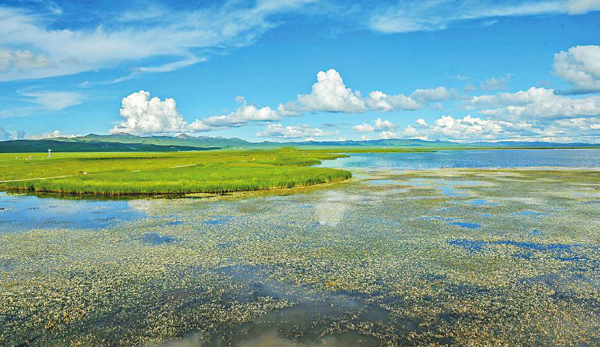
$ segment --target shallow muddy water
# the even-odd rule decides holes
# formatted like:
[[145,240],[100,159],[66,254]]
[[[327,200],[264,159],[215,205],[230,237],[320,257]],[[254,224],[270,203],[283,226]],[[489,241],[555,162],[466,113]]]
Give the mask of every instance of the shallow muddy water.
[[[303,194],[220,201],[205,199],[154,199],[109,202],[67,201],[56,199],[33,200],[38,209],[26,210],[34,197],[2,195],[0,202],[18,211],[41,212],[28,228],[4,223],[0,238],[0,346],[419,346],[423,345],[540,346],[600,345],[600,204],[600,174],[592,170],[527,170],[431,169],[407,172],[405,167],[383,167],[387,170],[362,171],[359,180]],[[69,213],[52,210],[73,203]],[[24,204],[6,203],[6,199],[24,199]],[[93,219],[99,209],[108,217]],[[600,163],[576,166],[600,167]]]

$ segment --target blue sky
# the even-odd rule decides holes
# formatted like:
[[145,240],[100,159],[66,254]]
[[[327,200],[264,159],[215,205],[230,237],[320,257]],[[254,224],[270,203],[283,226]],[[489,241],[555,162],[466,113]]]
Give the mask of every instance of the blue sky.
[[201,136],[238,137],[253,141],[271,140],[278,141],[399,138],[462,141],[532,140],[600,142],[600,0],[496,1],[473,0],[363,1],[349,3],[335,0],[195,1],[90,1],[0,0],[0,139],[34,138],[127,132],[138,135],[189,133]]

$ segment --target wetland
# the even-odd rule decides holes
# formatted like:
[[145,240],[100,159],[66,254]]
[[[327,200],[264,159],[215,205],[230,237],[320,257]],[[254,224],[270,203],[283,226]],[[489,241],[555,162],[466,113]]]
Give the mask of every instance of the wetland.
[[[174,347],[225,346],[592,346],[600,344],[600,150],[512,150],[427,151],[420,153],[358,153],[322,158],[319,168],[300,166],[304,169],[351,171],[353,178],[323,188],[229,198],[132,198],[120,200],[47,197],[10,193],[0,195],[0,346],[160,346]],[[255,166],[257,154],[250,154],[247,165]]]

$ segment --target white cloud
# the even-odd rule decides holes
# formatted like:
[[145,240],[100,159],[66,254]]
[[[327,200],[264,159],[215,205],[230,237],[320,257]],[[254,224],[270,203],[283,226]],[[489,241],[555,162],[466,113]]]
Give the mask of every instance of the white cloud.
[[353,127],[355,131],[360,132],[373,132],[375,131],[375,127],[374,126],[367,123],[363,123]]
[[436,87],[438,88],[426,89],[417,89],[411,96],[415,99],[421,102],[427,102],[442,101],[458,97],[458,94],[456,90],[443,87]]
[[392,129],[396,128],[396,125],[391,122],[388,120],[382,120],[381,118],[377,118],[375,121],[375,128],[379,130]]
[[398,134],[392,131],[382,131],[379,135],[380,139],[386,139],[399,138]]
[[414,110],[423,107],[418,102],[411,98],[402,94],[394,95],[389,95],[380,91],[373,91],[365,99],[359,91],[354,91],[346,86],[340,74],[334,69],[330,69],[325,72],[321,70],[317,75],[317,82],[313,84],[311,94],[299,94],[295,102],[288,102],[285,104],[279,104],[278,109],[279,114],[283,116],[299,116],[306,112],[331,112],[362,113],[370,111],[390,111],[402,109],[407,110]]
[[383,111],[386,112],[400,109],[409,110],[414,110],[418,109],[423,106],[410,97],[401,94],[395,95],[389,95],[384,93],[380,91],[372,91],[369,95],[366,101],[368,105],[371,110]]
[[323,129],[311,127],[307,125],[293,125],[284,127],[283,125],[279,124],[267,124],[263,132],[258,132],[255,136],[262,137],[269,137],[289,139],[307,138],[318,137],[322,137],[331,135],[336,134],[331,132],[325,132]]
[[394,5],[382,6],[370,17],[370,26],[372,30],[384,33],[398,33],[420,31],[442,30],[454,23],[467,20],[487,19],[497,17],[508,17],[534,15],[549,13],[557,13],[566,12],[565,4],[560,1],[512,1],[508,3],[491,2],[479,0],[465,2],[456,0],[415,0],[400,2]]
[[18,70],[22,71],[30,69],[38,69],[51,67],[56,64],[42,55],[37,56],[28,50],[11,50],[0,47],[0,74],[10,70]]
[[[137,13],[127,13],[122,19],[106,17],[97,18],[100,22],[99,26],[73,29],[61,27],[56,29],[54,25],[60,18],[60,14],[41,16],[33,13],[6,7],[0,7],[0,47],[4,47],[0,62],[0,81],[59,76],[116,66],[121,64],[159,56],[166,56],[186,58],[199,49],[213,47],[219,49],[235,48],[253,43],[261,34],[277,25],[268,19],[272,16],[299,8],[312,0],[296,0],[276,1],[264,0],[249,6],[242,6],[236,1],[227,1],[216,6],[207,6],[198,10],[182,12],[173,10],[167,11],[160,16],[153,15],[154,20],[138,20],[145,17],[144,8]],[[120,25],[112,25],[115,20]],[[171,64],[170,68],[178,67]]]
[[177,109],[175,100],[171,98],[166,98],[163,102],[157,97],[150,98],[150,93],[143,90],[133,93],[122,99],[122,106],[119,114],[126,120],[109,131],[115,133],[123,132],[133,134],[180,132],[186,131],[187,127],[187,123]]
[[562,118],[600,115],[600,97],[596,96],[586,97],[574,97],[558,95],[551,89],[532,87],[525,91],[519,91],[515,93],[502,93],[494,95],[490,95],[474,96],[470,101],[471,106],[482,109],[482,113],[486,115],[495,116],[507,115],[515,117],[542,118]]
[[600,10],[600,0],[569,0],[567,4],[567,9],[569,14],[582,14],[587,12]]
[[188,58],[157,66],[131,68],[130,74],[120,77],[112,81],[102,83],[104,84],[117,83],[132,79],[137,77],[145,73],[154,73],[169,72],[173,71],[189,66],[193,65],[198,63],[207,61],[207,59],[199,57],[193,56],[188,57]]
[[521,136],[525,134],[533,134],[533,124],[525,122],[512,122],[484,119],[468,115],[462,118],[455,118],[451,116],[443,116],[438,119],[431,125],[425,125],[417,121],[418,128],[410,125],[404,130],[404,135],[411,138],[434,139],[444,140],[467,141],[492,140],[509,138]]
[[18,94],[30,98],[25,101],[36,103],[48,110],[55,111],[61,110],[73,106],[81,104],[85,98],[85,95],[77,92],[55,91],[19,91]]
[[371,132],[383,130],[388,130],[395,129],[397,126],[388,120],[382,120],[381,118],[377,118],[374,123],[374,125],[368,124],[369,123],[364,123],[357,125],[353,127],[355,131],[360,132]]
[[420,118],[415,121],[415,122],[418,126],[423,127],[427,127],[428,125],[428,124],[424,119]]
[[510,140],[515,141],[534,141],[567,142],[578,141],[596,143],[600,143],[600,133],[596,130],[600,129],[600,118],[595,117],[560,119],[556,119],[545,122],[533,121],[510,121],[480,118],[469,115],[462,118],[457,118],[450,116],[443,116],[426,126],[419,125],[416,121],[416,126],[408,125],[402,133],[402,137],[429,140],[439,140],[463,142],[492,141]]
[[12,135],[8,132],[1,126],[0,127],[0,141],[9,140],[11,140],[12,139]]
[[404,135],[408,137],[418,136],[418,132],[417,130],[414,126],[410,125],[409,125],[405,128],[404,133]]
[[221,127],[237,127],[252,122],[259,122],[279,120],[280,118],[277,112],[268,107],[258,108],[254,105],[248,105],[244,97],[239,97],[235,99],[242,104],[235,111],[228,114],[209,117],[188,123],[177,108],[175,100],[167,97],[164,101],[156,97],[150,98],[150,92],[141,90],[122,99],[120,114],[126,120],[110,130],[111,134],[121,132],[139,135],[143,134],[189,132],[201,132],[214,130]]
[[7,118],[24,117],[32,115],[42,115],[55,113],[69,107],[81,104],[87,96],[83,93],[63,91],[52,91],[36,90],[32,88],[28,88],[16,91],[19,96],[17,100],[35,105],[0,109],[0,118]]
[[244,125],[250,122],[254,122],[275,121],[281,119],[277,112],[268,107],[257,108],[255,105],[248,105],[244,97],[238,97],[237,101],[243,104],[235,111],[226,115],[213,116],[203,119],[202,122],[206,125],[214,127],[235,126],[239,126]]
[[467,1],[451,0],[408,0],[389,5],[382,5],[370,16],[369,25],[372,30],[384,33],[404,33],[409,32],[443,30],[458,22],[473,20],[488,20],[492,18],[527,16],[559,13],[579,14],[591,11],[600,10],[600,0],[548,0],[544,1],[522,0],[515,0],[507,2],[499,2],[480,0]]
[[513,75],[508,75],[504,77],[495,77],[485,80],[481,83],[480,88],[484,90],[499,90],[504,89],[506,88],[508,83],[511,79]]
[[576,91],[600,91],[600,46],[594,45],[578,46],[572,47],[567,50],[555,54],[553,67],[554,73],[570,83]]
[[317,82],[313,84],[311,94],[298,95],[297,101],[301,108],[305,111],[344,112],[351,113],[359,113],[367,110],[365,103],[358,91],[353,91],[345,85],[339,73],[335,69],[330,69],[325,72],[321,70],[317,75]]
[[188,131],[193,133],[198,132],[204,132],[213,130],[214,128],[206,124],[201,120],[195,120],[195,121],[189,124],[187,128]]
[[62,138],[72,138],[78,136],[76,135],[70,135],[72,134],[67,135],[61,134],[62,133],[58,130],[54,130],[53,132],[40,134],[30,136],[29,138],[35,140],[45,139]]

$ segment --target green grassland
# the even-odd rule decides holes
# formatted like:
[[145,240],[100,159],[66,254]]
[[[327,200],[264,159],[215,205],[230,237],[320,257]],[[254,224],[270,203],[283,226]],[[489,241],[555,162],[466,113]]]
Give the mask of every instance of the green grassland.
[[[30,192],[70,194],[78,195],[83,194],[116,196],[123,195],[142,195],[208,193],[222,193],[299,187],[344,180],[351,177],[351,173],[343,170],[314,167],[322,160],[331,160],[345,155],[284,148],[276,150],[262,150],[159,153],[57,153],[48,158],[43,154],[0,154],[0,190]],[[28,159],[31,155],[35,159]]]

